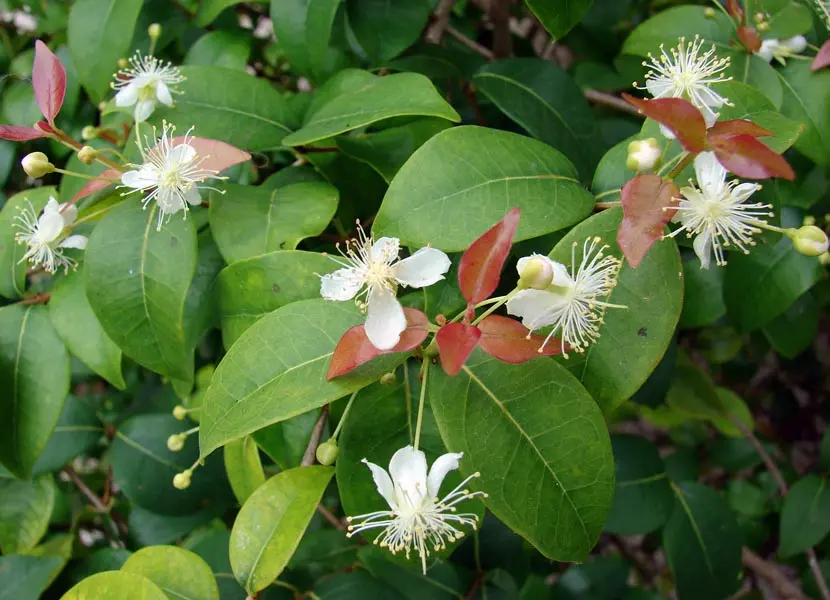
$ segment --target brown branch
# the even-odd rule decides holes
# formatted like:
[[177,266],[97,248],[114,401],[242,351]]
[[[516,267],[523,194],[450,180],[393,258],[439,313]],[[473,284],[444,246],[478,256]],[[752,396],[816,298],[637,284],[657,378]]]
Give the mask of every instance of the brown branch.
[[493,52],[496,58],[502,59],[507,58],[512,54],[512,34],[510,30],[510,0],[490,0],[488,13],[493,26]]
[[345,531],[346,525],[322,504],[317,504],[317,510],[336,530],[341,531]]
[[590,88],[585,88],[583,92],[586,98],[592,102],[619,110],[641,118],[645,118],[635,107],[629,104],[624,100],[614,95]]
[[300,466],[304,467],[313,465],[316,459],[316,450],[320,442],[326,422],[328,414],[328,406],[324,406],[313,428],[309,442],[301,461]]
[[433,23],[429,26],[425,35],[425,40],[429,43],[436,44],[440,44],[448,24],[452,9],[456,0],[440,0],[440,1],[433,15],[434,19]]
[[495,59],[495,54],[490,49],[467,37],[453,27],[448,25],[446,28],[446,33],[460,43],[478,54],[490,62]]
[[86,484],[74,469],[70,467],[65,467],[63,471],[74,485],[89,502],[96,511],[102,515],[103,519],[106,524],[113,541],[123,548],[124,545],[120,538],[120,532],[108,507]]
[[30,297],[21,300],[16,304],[26,305],[46,304],[50,299],[52,295],[48,292],[43,292]]
[[784,600],[807,600],[806,596],[775,564],[768,562],[744,546],[742,553],[742,559],[743,565],[771,584]]

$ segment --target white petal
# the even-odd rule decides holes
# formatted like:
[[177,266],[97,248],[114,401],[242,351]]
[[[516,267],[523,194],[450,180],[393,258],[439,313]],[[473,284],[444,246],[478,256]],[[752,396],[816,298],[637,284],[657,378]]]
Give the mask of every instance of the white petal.
[[659,127],[662,135],[666,138],[670,140],[674,140],[676,137],[672,131],[664,125],[660,124]]
[[168,87],[163,81],[159,81],[156,85],[156,96],[158,101],[168,106],[173,106],[173,100],[170,92]]
[[378,491],[387,502],[392,510],[396,510],[397,506],[395,499],[394,487],[391,478],[384,469],[375,464],[368,461],[365,458],[361,461],[371,470],[374,482]]
[[646,87],[649,92],[655,98],[671,97],[675,87],[671,80],[664,78],[651,78],[646,80]]
[[125,172],[121,177],[121,183],[126,186],[136,189],[144,189],[158,185],[158,174],[152,169],[143,168],[139,170]]
[[551,284],[562,287],[571,287],[574,283],[574,282],[565,265],[556,261],[550,260],[554,275]]
[[179,144],[170,151],[167,160],[168,163],[176,162],[179,163],[186,163],[192,161],[197,155],[196,149],[187,144]]
[[133,81],[120,89],[116,94],[114,99],[116,107],[126,107],[134,105],[138,99],[140,89],[138,85]]
[[381,261],[387,264],[391,264],[398,256],[400,247],[400,242],[398,238],[382,237],[375,242],[371,248],[371,260],[376,261]]
[[58,214],[62,205],[58,203],[58,202],[55,198],[50,196],[48,201],[43,210],[43,215],[50,214]]
[[807,39],[802,35],[798,35],[782,42],[782,45],[787,48],[791,53],[797,54],[803,52],[807,48],[808,44]]
[[389,471],[397,493],[398,505],[404,501],[416,506],[425,498],[428,492],[427,485],[427,465],[424,453],[411,446],[407,446],[397,451],[390,460]]
[[154,110],[156,103],[155,99],[149,98],[151,99],[139,100],[136,104],[134,113],[134,117],[137,122],[141,122],[146,120],[151,115]]
[[63,240],[59,245],[59,247],[66,248],[81,249],[85,249],[87,245],[87,237],[82,235],[72,235]]
[[344,301],[352,299],[358,292],[364,283],[363,276],[353,269],[347,268],[343,268],[321,277],[321,286],[320,293],[323,298],[329,300]]
[[712,238],[708,231],[704,231],[694,238],[693,244],[694,250],[700,261],[701,265],[701,269],[708,269],[710,265],[711,261]]
[[694,162],[695,170],[699,186],[706,196],[712,198],[719,192],[725,181],[727,172],[719,162],[713,152],[702,152],[696,156]]
[[778,40],[772,39],[763,40],[760,48],[755,54],[763,59],[769,63],[773,57],[774,50],[778,44]]
[[521,291],[507,302],[506,307],[509,314],[520,317],[524,326],[531,330],[550,325],[554,322],[552,307],[561,303],[561,297],[543,290],[527,289]]
[[707,129],[712,127],[717,121],[719,114],[714,111],[710,106],[710,105],[698,106],[700,110],[705,122]]
[[65,226],[69,226],[76,220],[78,213],[78,209],[76,205],[67,206],[65,202],[60,205],[60,209],[64,222]]
[[368,312],[365,324],[365,332],[370,342],[377,348],[381,350],[387,350],[392,348],[399,342],[401,333],[406,329],[406,320],[402,307],[392,291],[382,286],[371,288],[368,299]]
[[733,196],[738,202],[742,203],[746,201],[750,196],[761,188],[761,186],[755,183],[742,183],[733,188]]
[[37,227],[33,239],[41,243],[49,243],[55,240],[60,235],[64,228],[64,222],[62,217],[59,213],[53,212],[44,212],[38,220]]
[[430,498],[434,498],[438,497],[441,485],[445,477],[449,471],[457,469],[459,465],[459,460],[463,457],[463,453],[448,453],[439,457],[433,464],[429,471],[428,478],[428,490]]
[[451,261],[445,253],[434,248],[426,247],[418,250],[411,256],[398,262],[394,267],[395,277],[398,282],[408,286],[417,288],[429,286],[443,279],[445,274],[451,266]]
[[165,215],[170,214],[174,214],[184,209],[185,205],[182,198],[177,193],[170,189],[164,188],[160,188],[158,194],[154,197],[159,208]]
[[195,185],[185,192],[185,199],[191,206],[196,206],[201,204],[201,197],[198,189]]

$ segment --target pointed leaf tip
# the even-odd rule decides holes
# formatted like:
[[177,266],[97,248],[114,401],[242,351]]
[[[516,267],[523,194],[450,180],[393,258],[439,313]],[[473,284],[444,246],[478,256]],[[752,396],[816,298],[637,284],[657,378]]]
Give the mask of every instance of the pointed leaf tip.
[[648,100],[634,97],[626,93],[622,93],[623,98],[638,109],[643,115],[654,120],[663,125],[674,133],[678,141],[687,151],[696,153],[704,150],[706,137],[706,124],[703,116],[697,108],[686,100],[678,98],[664,98]]
[[514,364],[519,364],[540,356],[551,356],[561,353],[561,344],[558,339],[551,339],[540,352],[545,339],[542,335],[530,334],[529,330],[516,320],[500,315],[490,315],[479,323],[478,327],[481,331],[481,337],[478,344],[481,349],[489,355],[503,362]]
[[61,109],[64,99],[66,88],[66,72],[60,61],[42,41],[36,39],[35,46],[35,56],[32,73],[32,80],[36,101],[41,112],[48,122],[54,126],[54,119]]
[[[189,137],[186,142],[196,150],[197,154],[204,159],[199,167],[220,172],[236,164],[250,160],[251,154],[223,141],[206,138],[196,137]],[[171,142],[174,146],[185,142],[186,136],[178,136],[173,138]]]
[[464,253],[459,264],[458,278],[461,291],[468,303],[476,304],[488,298],[498,286],[501,272],[508,255],[519,223],[520,213],[520,208],[511,208],[505,217],[474,241]]
[[717,136],[708,140],[719,161],[725,168],[736,175],[749,179],[765,179],[778,177],[792,181],[795,177],[795,173],[792,168],[783,157],[775,152],[751,135],[741,134]]
[[436,342],[438,346],[442,368],[449,375],[457,375],[482,336],[482,332],[478,327],[462,323],[451,323],[441,327],[436,335]]
[[631,179],[622,187],[621,198],[624,217],[618,229],[617,241],[626,259],[633,268],[637,268],[653,244],[662,237],[664,227],[676,212],[673,200],[679,196],[679,188],[672,182],[663,180],[660,176],[653,174],[642,174]]

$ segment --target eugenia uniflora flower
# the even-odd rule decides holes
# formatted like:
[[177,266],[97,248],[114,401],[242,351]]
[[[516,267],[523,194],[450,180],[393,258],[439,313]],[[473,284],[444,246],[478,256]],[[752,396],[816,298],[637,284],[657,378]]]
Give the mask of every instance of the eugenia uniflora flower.
[[803,35],[798,35],[791,38],[784,40],[771,39],[763,40],[760,48],[755,54],[759,56],[768,62],[774,59],[784,66],[786,63],[786,59],[799,54],[807,48],[808,44],[807,40]]
[[712,85],[732,80],[722,74],[730,65],[730,58],[718,58],[715,53],[715,46],[704,52],[702,48],[704,41],[696,35],[693,42],[687,42],[685,38],[681,37],[676,48],[671,48],[668,53],[661,44],[659,57],[648,54],[649,61],[644,61],[643,66],[647,67],[645,89],[655,98],[682,98],[689,101],[703,113],[707,127],[711,127],[716,121],[718,116],[714,109],[730,104],[728,100],[713,90]]
[[718,267],[726,264],[724,248],[733,246],[748,254],[748,246],[756,245],[751,236],[760,232],[758,225],[767,223],[763,218],[773,216],[769,211],[772,205],[759,203],[746,203],[750,196],[762,187],[756,183],[740,183],[735,180],[727,182],[727,172],[712,152],[703,152],[695,157],[694,165],[698,187],[691,185],[680,189],[682,196],[677,207],[677,212],[673,220],[682,224],[670,236],[686,232],[687,237],[694,237],[693,246],[704,270],[709,268],[713,251]]
[[507,301],[507,313],[520,317],[524,326],[531,332],[546,327],[552,327],[539,350],[543,351],[546,344],[555,336],[560,337],[562,353],[566,358],[568,348],[580,353],[599,338],[605,310],[609,308],[626,308],[620,305],[608,303],[603,300],[611,294],[617,282],[621,261],[616,256],[604,254],[608,245],[601,245],[601,238],[586,239],[582,246],[582,258],[577,267],[576,256],[577,241],[573,243],[570,273],[566,266],[541,255],[534,255],[520,259],[517,268],[521,278],[523,268],[534,261],[543,260],[549,261],[553,274],[551,283],[543,289],[523,289]]
[[145,121],[152,113],[159,102],[167,106],[173,106],[173,93],[177,93],[175,86],[185,80],[178,68],[169,63],[152,56],[143,56],[137,51],[133,57],[129,59],[129,66],[117,72],[111,87],[117,91],[115,98],[115,104],[119,107],[129,107],[135,105],[134,117],[137,122]]
[[426,287],[443,279],[452,264],[446,254],[439,250],[429,247],[421,248],[409,257],[399,261],[400,242],[398,238],[382,237],[376,241],[367,236],[358,222],[358,238],[346,241],[345,251],[341,250],[341,257],[330,257],[344,268],[321,277],[321,296],[328,300],[345,301],[355,298],[359,306],[367,312],[365,331],[370,342],[381,351],[391,349],[399,342],[401,333],[406,329],[406,321],[403,309],[396,297],[397,287],[401,285],[416,288]]
[[63,251],[68,248],[86,249],[87,239],[84,235],[66,235],[67,230],[77,218],[78,211],[75,205],[59,204],[55,198],[51,197],[39,217],[31,204],[21,209],[21,214],[15,217],[15,227],[21,230],[16,233],[15,238],[18,243],[27,245],[27,250],[19,262],[29,261],[32,266],[41,266],[47,273],[54,273],[60,268],[64,268],[65,272],[77,265],[75,260],[64,255]]
[[479,473],[475,473],[464,480],[443,498],[439,498],[440,488],[445,477],[451,471],[457,469],[463,453],[448,453],[438,457],[428,472],[424,453],[410,445],[395,452],[391,459],[388,472],[376,464],[363,460],[371,471],[376,488],[389,506],[389,510],[382,510],[348,518],[348,537],[370,530],[381,529],[373,542],[395,554],[404,550],[407,559],[413,551],[420,556],[424,575],[426,571],[426,560],[430,552],[443,550],[447,543],[461,539],[464,534],[461,528],[465,526],[477,527],[478,515],[471,513],[458,513],[456,505],[465,500],[476,497],[487,497],[486,493],[479,491],[471,492],[464,487],[473,479],[479,477]]
[[[161,137],[156,140],[154,127],[152,141],[136,139],[144,164],[136,165],[137,169],[125,172],[121,177],[121,187],[133,188],[122,195],[127,195],[136,191],[147,192],[142,205],[146,208],[151,201],[155,200],[159,210],[157,230],[161,228],[164,218],[181,211],[185,211],[185,218],[190,205],[196,206],[201,203],[200,189],[220,191],[213,187],[202,185],[207,179],[225,179],[217,175],[217,171],[200,167],[207,157],[199,155],[194,147],[189,143],[192,126],[182,140],[174,143],[173,134],[176,128],[164,121]],[[149,143],[156,143],[152,148]]]

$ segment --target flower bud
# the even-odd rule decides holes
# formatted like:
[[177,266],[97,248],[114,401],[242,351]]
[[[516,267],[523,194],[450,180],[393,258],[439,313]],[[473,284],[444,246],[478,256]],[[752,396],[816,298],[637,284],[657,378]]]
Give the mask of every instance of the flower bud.
[[167,444],[167,448],[172,452],[178,452],[182,450],[184,446],[185,442],[185,436],[178,434],[173,434],[168,437]]
[[173,479],[173,484],[176,489],[182,490],[186,489],[190,486],[191,482],[192,473],[190,470],[186,470],[175,475]]
[[626,167],[630,170],[639,172],[646,171],[650,171],[658,167],[662,161],[662,151],[660,146],[655,138],[650,138],[643,140],[638,140],[631,142],[628,146],[628,156],[626,162]]
[[82,128],[81,135],[82,139],[86,140],[86,141],[94,139],[98,137],[99,130],[96,126],[88,125]]
[[519,260],[517,265],[517,269],[519,273],[519,282],[518,287],[522,288],[543,289],[547,288],[552,283],[554,276],[554,270],[550,260],[546,257],[541,255],[536,254],[528,257],[524,257]]
[[339,449],[335,440],[331,438],[317,447],[316,454],[317,461],[322,465],[327,466],[333,465],[339,453]]
[[827,252],[830,245],[827,234],[821,229],[813,225],[805,225],[800,228],[790,235],[793,242],[793,246],[797,252],[807,256],[819,256]]
[[830,252],[825,252],[818,257],[820,264],[825,265],[825,266],[830,264]]
[[390,372],[383,375],[380,379],[380,384],[390,386],[395,384],[396,377],[394,372]]
[[127,69],[129,65],[129,63],[127,59],[122,57],[118,59],[117,64],[120,70],[121,69]]
[[185,407],[181,405],[176,405],[173,410],[173,415],[177,420],[181,421],[185,419],[188,411]]
[[92,164],[98,155],[98,151],[90,146],[83,146],[78,152],[78,158],[82,163],[87,165]]
[[148,34],[151,39],[155,40],[159,38],[162,32],[162,26],[158,23],[152,23],[148,28]]
[[762,32],[761,33],[769,31],[770,27],[770,25],[767,21],[763,21],[757,24],[757,28],[758,32]]
[[707,7],[704,11],[704,15],[705,17],[710,19],[715,17],[716,13],[715,9],[711,7]]
[[760,12],[756,12],[754,16],[753,17],[755,23],[758,24],[762,23],[765,19],[765,17],[764,13]]
[[813,215],[808,215],[803,218],[802,224],[805,225],[815,225],[816,223],[816,219]]
[[34,152],[27,155],[22,159],[21,163],[26,174],[36,179],[54,171],[55,167],[44,153],[40,152]]

